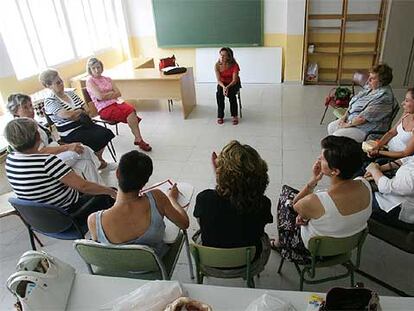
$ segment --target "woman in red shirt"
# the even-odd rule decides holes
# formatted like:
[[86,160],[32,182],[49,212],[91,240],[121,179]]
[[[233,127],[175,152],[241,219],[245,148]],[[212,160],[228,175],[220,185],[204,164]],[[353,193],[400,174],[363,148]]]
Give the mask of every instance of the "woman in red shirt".
[[226,96],[229,98],[231,115],[233,118],[233,125],[237,125],[239,121],[238,120],[238,111],[236,95],[240,88],[240,84],[239,73],[240,69],[239,66],[235,60],[233,55],[233,51],[228,47],[222,47],[219,52],[220,56],[218,61],[215,66],[215,70],[217,81],[218,82],[216,96],[218,108],[217,119],[217,124],[223,124],[224,120],[224,110],[225,104],[224,97]]

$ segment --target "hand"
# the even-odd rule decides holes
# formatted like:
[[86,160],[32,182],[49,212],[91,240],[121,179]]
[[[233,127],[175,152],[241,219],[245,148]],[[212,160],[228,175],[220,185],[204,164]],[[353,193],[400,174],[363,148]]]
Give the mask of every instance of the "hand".
[[303,218],[299,215],[297,215],[296,220],[295,222],[296,226],[303,226],[308,224],[309,220]]
[[369,174],[374,175],[374,172],[379,171],[381,171],[380,166],[380,165],[374,162],[370,163],[366,168],[366,172],[371,173]]
[[169,189],[168,196],[169,198],[175,201],[177,201],[178,196],[179,192],[177,186],[177,185],[175,182],[174,185]]
[[224,96],[228,96],[228,89],[229,88],[225,87],[224,86],[223,91]]
[[375,157],[379,155],[380,155],[379,152],[379,148],[375,147],[370,151],[368,151],[368,156],[371,157]]
[[84,148],[82,144],[80,143],[73,143],[66,145],[67,147],[67,151],[73,151],[79,154],[82,154],[84,150]]
[[106,194],[110,195],[113,199],[116,199],[117,195],[117,189],[115,188],[108,188],[108,193]]
[[364,176],[363,177],[368,180],[372,179],[372,174],[369,172],[365,172]]
[[313,165],[312,170],[313,177],[313,181],[317,182],[321,180],[323,176],[323,174],[321,170],[321,163],[320,159],[317,159]]
[[346,122],[345,118],[341,118],[338,124],[338,127],[342,128],[346,127],[348,123]]

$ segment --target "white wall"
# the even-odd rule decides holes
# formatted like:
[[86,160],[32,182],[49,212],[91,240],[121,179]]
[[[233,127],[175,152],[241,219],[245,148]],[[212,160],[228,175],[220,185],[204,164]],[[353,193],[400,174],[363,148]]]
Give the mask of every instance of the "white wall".
[[2,38],[1,33],[0,35],[0,78],[3,77],[13,76],[14,74],[14,70],[7,51],[6,47]]

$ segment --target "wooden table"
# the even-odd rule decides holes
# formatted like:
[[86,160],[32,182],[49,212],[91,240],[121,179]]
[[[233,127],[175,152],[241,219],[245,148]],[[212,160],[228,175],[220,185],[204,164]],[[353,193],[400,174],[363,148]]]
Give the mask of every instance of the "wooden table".
[[[266,293],[290,303],[295,307],[297,311],[305,311],[309,300],[310,292],[289,291],[227,287],[191,284],[182,284],[182,287],[187,291],[189,296],[193,298],[207,303],[211,305],[214,311],[243,311],[255,299]],[[69,298],[66,311],[92,311],[104,310],[100,307],[119,297],[127,294],[135,290],[149,281],[142,280],[82,274],[76,274]],[[414,309],[414,298],[392,297],[380,296],[380,302],[383,311],[391,310],[396,311],[405,311]],[[325,294],[320,294],[320,296],[325,296]]]
[[[115,83],[119,89],[123,98],[130,99],[166,99],[181,100],[184,120],[186,119],[193,109],[196,104],[196,100],[193,71],[192,68],[187,68],[187,72],[182,74],[168,75],[162,74],[158,69],[152,68],[136,68],[131,61],[120,64],[110,69],[104,71],[103,75],[111,78]],[[71,86],[81,89],[85,87],[87,76],[78,76],[71,79]]]

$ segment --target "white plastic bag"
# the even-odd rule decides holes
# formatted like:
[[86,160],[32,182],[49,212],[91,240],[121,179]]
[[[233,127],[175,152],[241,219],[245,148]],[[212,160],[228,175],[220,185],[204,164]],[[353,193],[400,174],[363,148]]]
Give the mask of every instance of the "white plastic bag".
[[150,311],[163,311],[167,305],[179,297],[183,296],[183,291],[179,282],[175,281],[151,281],[132,292],[113,301],[108,303],[101,307],[101,310],[104,309],[116,311],[139,311],[143,310]]
[[265,293],[263,295],[251,302],[245,311],[294,311],[295,309],[291,304],[284,301],[278,298]]

